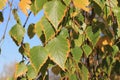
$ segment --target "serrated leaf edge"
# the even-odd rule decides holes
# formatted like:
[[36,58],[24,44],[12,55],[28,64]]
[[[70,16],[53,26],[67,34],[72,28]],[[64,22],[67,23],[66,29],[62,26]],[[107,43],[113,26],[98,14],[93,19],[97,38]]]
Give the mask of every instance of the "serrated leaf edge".
[[[63,19],[66,14],[66,13],[68,9],[67,6],[65,10],[64,9],[64,14],[61,19],[61,21],[60,19],[57,26],[59,26]],[[56,27],[53,23],[49,18],[49,17],[45,11],[44,13],[47,19],[51,22],[54,27],[55,30],[57,31],[57,29],[55,27]],[[44,9],[44,6],[43,7]]]

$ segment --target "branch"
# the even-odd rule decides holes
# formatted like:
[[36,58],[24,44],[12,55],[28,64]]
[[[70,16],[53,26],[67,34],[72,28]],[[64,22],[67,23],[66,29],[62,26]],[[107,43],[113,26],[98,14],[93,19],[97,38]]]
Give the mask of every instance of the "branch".
[[8,0],[9,7],[10,5],[10,10],[7,22],[5,28],[4,33],[0,40],[1,47],[0,45],[1,48],[2,44],[1,45],[2,42],[5,38],[6,33],[8,26],[8,24],[10,20],[12,8],[13,0],[11,2],[11,4]]
[[30,16],[32,12],[30,11],[26,20],[23,26],[24,29],[26,25]]
[[[30,16],[32,12],[30,11],[26,20],[23,26],[24,29],[26,25]],[[21,43],[22,46],[23,44],[23,43],[24,37]]]
[[[30,11],[26,20],[23,26],[24,29],[26,25],[30,16],[32,12]],[[25,48],[24,45],[23,40],[24,42],[24,36],[21,43],[21,45],[24,49]],[[22,61],[27,58],[22,54],[21,53],[22,57]]]

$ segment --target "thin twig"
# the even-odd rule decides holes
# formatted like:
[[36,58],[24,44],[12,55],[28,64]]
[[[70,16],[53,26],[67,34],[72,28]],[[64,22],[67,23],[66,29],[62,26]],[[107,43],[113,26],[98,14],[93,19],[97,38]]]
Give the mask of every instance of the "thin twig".
[[12,8],[13,0],[12,0],[10,4],[9,0],[8,3],[10,6],[10,10],[7,22],[6,24],[4,33],[0,40],[0,42],[1,46],[0,47],[2,46],[1,42],[5,39],[5,37],[8,26],[10,20]]
[[[24,29],[26,25],[30,16],[32,12],[30,11],[26,20],[23,26]],[[24,49],[25,48],[24,45],[23,40],[24,42],[24,36],[21,43],[21,45]],[[22,62],[25,58],[26,61],[26,57],[22,54],[21,53],[22,57]]]
[[24,29],[26,25],[30,16],[32,12],[30,11],[26,20],[23,26]]

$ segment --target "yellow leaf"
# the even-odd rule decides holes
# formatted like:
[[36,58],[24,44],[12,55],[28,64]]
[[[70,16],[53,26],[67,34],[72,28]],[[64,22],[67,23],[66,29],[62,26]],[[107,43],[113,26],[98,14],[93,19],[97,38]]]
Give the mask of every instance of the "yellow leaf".
[[0,10],[3,9],[3,8],[6,4],[7,0],[0,0]]
[[30,8],[31,0],[22,0],[19,2],[19,6],[23,13],[27,16],[28,16],[28,14],[27,10],[31,9]]
[[88,12],[90,11],[90,7],[89,9],[88,7],[90,3],[89,0],[73,0],[73,3],[75,7],[82,9]]

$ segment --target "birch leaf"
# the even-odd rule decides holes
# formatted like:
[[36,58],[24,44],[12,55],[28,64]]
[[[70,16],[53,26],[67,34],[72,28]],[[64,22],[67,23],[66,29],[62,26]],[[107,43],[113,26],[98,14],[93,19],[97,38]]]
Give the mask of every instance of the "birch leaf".
[[0,10],[3,9],[3,8],[6,4],[7,0],[0,0]]
[[31,0],[22,0],[19,2],[19,6],[23,13],[27,16],[28,16],[28,14],[27,10],[31,9],[30,8]]
[[90,3],[89,0],[73,0],[74,6],[78,8],[82,9],[88,12],[90,11],[90,7],[89,9],[88,7]]

